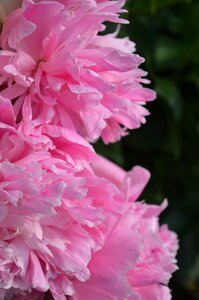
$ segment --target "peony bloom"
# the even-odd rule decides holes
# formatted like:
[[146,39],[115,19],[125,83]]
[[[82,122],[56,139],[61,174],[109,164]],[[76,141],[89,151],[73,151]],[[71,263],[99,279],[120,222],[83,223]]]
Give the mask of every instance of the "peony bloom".
[[[89,271],[87,267],[93,251],[97,247],[94,240],[87,229],[98,226],[104,219],[102,208],[94,206],[87,194],[86,181],[86,174],[91,172],[87,167],[91,150],[80,144],[81,138],[75,142],[65,136],[59,136],[59,142],[56,135],[57,131],[52,132],[46,128],[46,137],[31,136],[27,137],[9,125],[12,119],[12,112],[9,101],[4,100],[4,105],[0,105],[6,114],[0,116],[0,122],[3,118],[4,123],[0,123],[0,244],[0,299],[28,299],[37,300],[42,299],[44,292],[50,290],[55,300],[65,299],[65,295],[72,295],[74,291],[72,281],[76,278],[81,281],[89,279]],[[64,148],[68,148],[68,154],[64,153]],[[62,149],[58,146],[62,143]],[[85,159],[86,150],[88,154]]]
[[126,38],[116,38],[117,32],[113,34],[101,35],[105,28],[104,22],[127,23],[124,19],[119,19],[119,14],[124,11],[122,7],[125,1],[121,0],[113,1],[78,0],[36,1],[24,0],[21,8],[14,11],[7,18],[2,30],[1,36],[0,67],[0,95],[5,98],[10,99],[13,104],[16,122],[23,125],[28,110],[32,124],[34,128],[45,123],[60,126],[74,131],[89,141],[94,141],[101,136],[105,143],[114,142],[126,134],[126,129],[138,128],[140,124],[145,122],[145,118],[149,113],[143,105],[155,98],[155,93],[151,90],[142,86],[148,80],[141,78],[147,74],[138,67],[145,60],[133,52],[135,45]]
[[[1,98],[1,108],[5,113],[0,116],[0,135],[0,250],[0,299],[21,300],[42,300],[45,293],[49,290],[55,300],[64,300],[68,298],[76,300],[111,299],[151,300],[170,299],[168,288],[164,286],[168,281],[172,272],[176,269],[175,262],[175,256],[177,247],[176,236],[168,230],[166,226],[158,227],[158,216],[164,208],[165,204],[160,207],[145,204],[141,202],[135,202],[141,193],[149,178],[149,172],[140,167],[135,167],[131,172],[127,173],[105,160],[96,157],[90,148],[80,143],[81,137],[77,142],[72,141],[71,135],[62,134],[61,129],[56,126],[45,125],[40,128],[37,136],[33,131],[28,137],[11,126],[14,114],[9,100]],[[88,164],[89,158],[92,165]],[[150,299],[145,297],[150,294]]]

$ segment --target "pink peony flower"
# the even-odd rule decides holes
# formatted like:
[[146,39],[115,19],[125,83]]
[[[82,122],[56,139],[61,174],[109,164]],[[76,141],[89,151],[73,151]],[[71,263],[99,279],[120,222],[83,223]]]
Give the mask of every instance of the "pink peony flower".
[[[58,130],[45,127],[47,137],[25,136],[10,125],[12,114],[10,102],[5,100],[2,106],[7,113],[7,117],[1,114],[0,119],[6,123],[0,123],[0,244],[0,299],[42,299],[42,294],[50,289],[55,300],[65,299],[65,295],[71,295],[74,291],[72,282],[76,276],[81,281],[89,279],[89,272],[87,265],[96,246],[94,240],[87,229],[98,226],[104,219],[102,208],[94,206],[87,194],[86,181],[86,174],[93,176],[87,168],[91,150],[80,144],[74,135],[75,142],[68,138],[60,135],[58,140],[56,135]],[[69,151],[66,155],[64,152],[66,147]],[[62,143],[62,149],[58,146]],[[86,150],[88,154],[85,159]]]
[[[135,202],[141,193],[149,178],[149,172],[140,167],[136,167],[130,172],[126,174],[123,170],[102,159],[93,163],[92,168],[83,162],[88,160],[82,150],[83,156],[75,150],[78,145],[59,133],[58,126],[46,125],[40,129],[41,137],[31,134],[27,137],[21,132],[9,125],[13,115],[12,107],[9,101],[5,100],[3,105],[8,117],[2,116],[4,123],[0,123],[0,248],[0,295],[2,299],[41,300],[45,292],[49,290],[55,300],[76,299],[86,300],[97,299],[105,300],[112,299],[141,299],[145,300],[147,294],[154,300],[169,299],[169,290],[161,284],[167,284],[171,274],[175,270],[176,236],[164,226],[159,228],[158,221],[158,215],[164,209],[165,203],[160,207],[145,204],[141,202]],[[86,148],[89,156],[92,149]],[[67,155],[67,146],[70,151]],[[46,135],[44,139],[43,131]]]
[[60,126],[75,131],[89,141],[94,141],[101,136],[105,143],[114,142],[120,139],[126,132],[127,128],[131,129],[139,127],[141,123],[145,123],[145,116],[149,114],[143,106],[146,102],[155,99],[155,93],[151,90],[142,86],[148,80],[141,78],[147,74],[138,67],[145,60],[136,54],[132,54],[135,45],[126,38],[116,38],[117,34],[99,35],[105,28],[104,22],[127,23],[124,19],[119,19],[119,14],[124,11],[122,7],[125,0],[113,1],[78,0],[36,1],[24,0],[22,8],[16,10],[7,17],[1,34],[0,71],[0,95],[5,98],[10,99],[13,104],[16,122],[22,124],[27,117],[27,112],[34,127],[44,124],[50,124]]

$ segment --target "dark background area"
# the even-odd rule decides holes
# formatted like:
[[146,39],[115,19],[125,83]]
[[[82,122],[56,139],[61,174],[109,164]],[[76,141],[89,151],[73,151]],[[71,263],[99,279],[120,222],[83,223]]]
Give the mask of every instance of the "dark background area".
[[170,284],[173,291],[173,300],[199,300],[199,161],[198,157],[199,153],[199,1],[184,0],[129,0],[126,6],[129,12],[127,17],[131,23],[122,27],[121,36],[127,35],[136,43],[137,52],[147,60],[141,67],[149,72],[148,78],[152,81],[151,86],[158,94],[157,100],[147,105],[151,113],[146,124],[140,129],[132,131],[129,136],[124,138],[118,143],[106,146],[99,142],[95,145],[96,150],[119,164],[128,170],[134,165],[139,164],[150,170],[152,177],[142,197],[148,202],[160,203],[164,197],[169,198],[169,206],[160,219],[162,223],[168,223],[170,228],[178,233],[180,241],[180,249],[178,255],[178,264],[180,269],[175,274]]

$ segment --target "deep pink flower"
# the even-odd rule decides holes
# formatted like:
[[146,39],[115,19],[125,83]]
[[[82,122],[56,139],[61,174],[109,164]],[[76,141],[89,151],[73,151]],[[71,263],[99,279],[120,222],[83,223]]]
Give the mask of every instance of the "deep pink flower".
[[42,299],[41,293],[50,290],[56,300],[65,299],[65,295],[69,295],[73,293],[72,281],[76,278],[83,281],[89,279],[89,271],[87,267],[92,254],[96,246],[94,240],[87,229],[97,226],[104,221],[103,211],[101,207],[95,207],[88,196],[86,184],[87,180],[86,174],[91,177],[95,175],[89,169],[89,157],[94,157],[92,150],[84,145],[85,141],[76,134],[61,135],[57,127],[44,126],[41,131],[45,131],[46,136],[25,136],[10,125],[13,114],[10,102],[2,99],[0,106],[7,114],[0,115],[0,252],[0,293],[1,299]]
[[[78,156],[77,151],[71,152],[65,156],[72,141],[68,142],[67,137],[57,133],[57,127],[46,125],[46,137],[40,136],[25,136],[8,124],[0,122],[0,237],[0,294],[3,299],[24,299],[40,300],[45,292],[49,290],[55,300],[65,300],[68,295],[74,300],[109,299],[141,299],[145,300],[147,294],[153,299],[161,300],[164,294],[165,300],[169,300],[169,291],[160,284],[167,284],[171,274],[175,270],[176,236],[164,226],[159,228],[157,217],[166,204],[160,207],[136,202],[149,178],[149,172],[140,167],[136,167],[130,172],[126,174],[123,170],[102,159],[92,165],[94,173],[88,164],[82,162],[88,158]],[[13,113],[9,107],[10,101],[3,105],[8,116],[3,120],[10,124]],[[78,147],[74,144],[71,149]],[[64,145],[62,150],[59,145]]]
[[105,143],[114,142],[126,133],[126,128],[137,128],[143,123],[148,112],[143,106],[146,102],[155,99],[155,92],[141,85],[149,81],[141,78],[147,74],[138,67],[145,60],[132,52],[135,45],[126,38],[121,39],[116,37],[116,34],[99,35],[105,28],[103,22],[108,21],[118,23],[128,23],[123,19],[119,19],[119,13],[123,11],[121,8],[125,1],[66,0],[48,1],[34,1],[24,0],[23,7],[10,14],[6,20],[1,34],[0,75],[1,90],[0,95],[12,101],[17,124],[24,121],[28,114],[33,126],[37,126],[46,123],[60,126],[75,131],[89,141],[95,141],[100,135]]

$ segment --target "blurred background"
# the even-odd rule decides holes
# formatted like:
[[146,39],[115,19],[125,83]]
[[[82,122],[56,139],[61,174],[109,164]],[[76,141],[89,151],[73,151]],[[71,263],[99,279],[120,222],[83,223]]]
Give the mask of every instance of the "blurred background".
[[[178,264],[180,269],[174,275],[170,285],[173,291],[173,300],[199,300],[199,158],[199,32],[199,0],[129,0],[126,6],[129,12],[127,17],[130,21],[130,25],[123,26],[120,35],[124,36],[128,35],[137,45],[137,52],[147,60],[141,67],[149,72],[148,78],[152,81],[151,86],[158,94],[157,100],[147,105],[147,107],[151,113],[147,120],[147,124],[140,129],[133,131],[119,143],[113,145],[105,146],[99,141],[96,145],[96,150],[128,170],[135,164],[139,164],[150,170],[152,177],[142,197],[148,202],[160,203],[164,197],[169,198],[169,207],[161,218],[161,223],[167,222],[170,228],[178,233],[180,241],[180,249],[178,255]],[[110,32],[115,28],[109,28]]]

